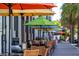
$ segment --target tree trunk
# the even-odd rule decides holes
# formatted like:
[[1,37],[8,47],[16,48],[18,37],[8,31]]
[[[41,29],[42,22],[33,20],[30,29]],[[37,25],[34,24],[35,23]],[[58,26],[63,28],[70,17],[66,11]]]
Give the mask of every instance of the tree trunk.
[[69,38],[70,42],[70,43],[74,43],[74,25],[71,25],[70,28],[70,40]]
[[78,44],[77,44],[79,47],[79,16],[77,17],[78,23]]
[[74,43],[74,25],[72,25],[71,28],[71,43]]
[[[74,26],[72,16],[72,12],[69,17],[70,29],[70,43],[73,43],[74,39]],[[72,9],[72,11],[73,11],[73,10]]]

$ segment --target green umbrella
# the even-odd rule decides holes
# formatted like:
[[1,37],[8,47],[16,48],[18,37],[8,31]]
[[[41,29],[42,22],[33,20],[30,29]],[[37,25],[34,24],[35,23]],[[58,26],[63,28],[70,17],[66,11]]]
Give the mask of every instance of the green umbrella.
[[53,28],[53,30],[61,31],[62,30],[61,27],[62,26],[60,21],[56,20],[51,22],[54,23],[52,24],[59,26],[57,28]]
[[61,31],[61,28],[59,26],[58,28],[54,28],[53,30]]
[[50,26],[55,25],[50,21],[41,16],[36,19],[24,24],[24,25],[33,26]]
[[53,23],[53,24],[58,26],[61,27],[61,22],[57,20],[51,22]]
[[45,19],[45,18],[41,16],[36,19],[24,24],[24,25],[33,26],[40,26],[41,29],[41,26],[55,26],[52,22],[47,19]]

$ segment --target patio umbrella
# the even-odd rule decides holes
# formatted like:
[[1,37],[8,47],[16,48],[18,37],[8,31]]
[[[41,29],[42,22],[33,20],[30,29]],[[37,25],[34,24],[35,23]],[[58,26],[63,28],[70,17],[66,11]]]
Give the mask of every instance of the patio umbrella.
[[[41,27],[37,26],[32,26],[33,29],[38,30],[42,30],[43,32],[42,37],[45,37],[44,33],[47,32],[54,30],[60,26],[39,26]],[[48,33],[50,35],[49,38],[50,39],[51,39],[51,35]]]
[[[34,15],[32,16],[37,15],[50,15],[55,14],[49,10],[46,10],[54,7],[57,7],[53,4],[49,4],[41,3],[43,4],[39,3],[38,4],[36,3],[32,4],[34,3],[29,3],[23,4],[19,3],[15,4],[17,3],[12,4],[11,2],[11,4],[7,3],[0,3],[0,15],[5,16],[9,16],[9,8],[9,6],[11,10],[10,11],[11,11],[10,16],[13,15],[13,16],[17,16],[21,15],[22,12],[24,16],[30,16]],[[40,12],[39,10],[40,8]],[[44,9],[44,10],[43,11],[43,9]],[[35,13],[35,11],[36,11],[36,12]],[[46,12],[45,13],[45,11],[46,11]]]
[[55,26],[52,22],[47,19],[45,19],[45,18],[41,16],[37,18],[38,19],[33,20],[30,22],[24,24],[24,25],[33,26]]
[[58,27],[59,26],[40,26],[42,27],[36,26],[32,26],[33,29],[37,29],[42,30],[40,29],[44,30],[45,28],[45,31],[47,27],[48,30],[51,30]]
[[53,24],[58,26],[61,27],[61,22],[57,20],[51,22],[53,23]]
[[[59,30],[60,29],[58,24],[55,24],[55,23],[48,20],[42,17],[39,17],[39,18],[30,22],[25,24],[25,25],[29,25],[32,26],[33,29],[44,30],[48,30],[46,31],[53,30]],[[53,25],[53,26],[52,27],[52,25]],[[34,28],[34,26],[35,26],[35,27]]]
[[[38,19],[33,20],[30,22],[24,24],[24,25],[33,26],[39,26],[40,29],[42,25],[43,26],[55,26],[52,22],[48,20],[41,16],[37,18]],[[47,29],[47,28],[48,27],[44,28]]]
[[[45,16],[50,15],[54,15],[55,13],[49,9],[29,9],[25,10],[12,10],[12,16],[20,16],[22,13],[23,15],[22,16],[34,16],[41,15]],[[8,16],[9,14],[9,10],[7,9],[0,9],[0,15]]]
[[[2,9],[0,10],[1,12],[3,11],[3,13],[0,13],[1,14],[1,16],[9,16],[9,24],[11,23],[11,17],[10,16],[14,15],[13,16],[19,16],[20,15],[23,16],[23,11],[20,12],[19,13],[16,13],[14,14],[14,11],[25,10],[25,9],[49,9],[56,6],[52,4],[30,4],[29,2],[28,4],[12,4],[12,3],[11,4],[10,3],[0,3],[0,9]],[[10,55],[10,45],[11,43],[10,43],[10,34],[11,34],[10,28],[12,27],[9,25],[9,54],[8,55]],[[8,10],[8,13],[7,13]],[[2,11],[1,10],[2,10]],[[6,11],[5,10],[6,10]],[[39,14],[38,14],[39,15]],[[42,15],[42,14],[41,15]]]
[[59,32],[57,33],[62,35],[66,33],[64,32],[60,31],[62,32]]
[[[45,37],[44,33],[48,32],[49,38],[51,40],[51,35],[50,34],[49,31],[51,31],[54,30],[54,28],[57,28],[58,26],[40,26],[40,27],[39,26],[35,28],[35,27],[32,27],[33,29],[35,29],[35,30],[41,30],[41,31],[44,31],[42,32],[42,37]],[[39,27],[39,28],[38,28]]]

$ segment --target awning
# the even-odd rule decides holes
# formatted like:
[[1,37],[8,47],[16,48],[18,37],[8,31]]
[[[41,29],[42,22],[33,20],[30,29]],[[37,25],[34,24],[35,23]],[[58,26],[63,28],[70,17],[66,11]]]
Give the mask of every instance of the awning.
[[[23,16],[31,16],[44,15],[54,15],[55,13],[49,9],[28,9],[26,10],[12,10],[13,13],[11,14],[14,16],[20,16],[23,12]],[[9,14],[9,10],[7,9],[0,9],[0,15],[8,16]]]

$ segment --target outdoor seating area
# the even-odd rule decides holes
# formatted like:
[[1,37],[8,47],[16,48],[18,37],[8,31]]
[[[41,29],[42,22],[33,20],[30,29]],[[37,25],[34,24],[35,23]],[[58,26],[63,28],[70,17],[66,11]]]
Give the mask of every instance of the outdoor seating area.
[[[32,42],[35,44],[31,45],[31,47],[26,49],[25,51],[24,49],[23,55],[26,56],[48,56],[53,48],[54,51],[55,47],[56,44],[54,40],[48,41],[42,44],[42,43],[39,42],[41,41],[35,40]],[[34,43],[34,41],[35,41],[35,42]]]
[[[62,4],[60,8],[58,4],[50,3],[32,3],[34,4],[30,3],[0,3],[0,55],[5,56],[48,56],[53,55],[54,52],[54,55],[60,55],[59,53],[63,54],[65,53],[59,51],[63,51],[71,51],[69,52],[71,53],[72,51],[69,50],[74,49],[71,45],[76,46],[74,47],[79,47],[79,19],[78,21],[79,17],[77,16],[79,16],[78,11],[77,9],[77,12],[76,11],[77,8],[78,10],[79,8],[78,8],[79,4],[65,4],[67,3]],[[52,8],[59,8],[60,10],[61,11],[57,13],[61,13],[59,19],[54,19],[54,18],[56,14],[55,10]],[[68,50],[65,50],[65,49],[65,47],[68,47]],[[67,8],[67,7],[71,7],[72,8]],[[58,18],[58,17],[59,16],[55,17]],[[76,9],[74,9],[75,7]],[[75,20],[76,18],[76,22]],[[64,48],[61,48],[63,47],[64,47]],[[61,49],[64,49],[64,50],[63,50]],[[58,12],[58,9],[57,10]]]
[[[2,56],[3,54],[7,55],[11,55],[16,56],[16,55],[29,56],[46,56],[50,54],[51,50],[51,49],[55,49],[53,48],[55,45],[55,44],[52,39],[51,41],[49,37],[50,36],[48,32],[53,29],[49,26],[56,26],[58,25],[51,23],[53,22],[49,20],[52,14],[53,15],[56,13],[53,11],[52,10],[53,7],[58,7],[52,3],[45,4],[35,3],[34,4],[26,3],[25,4],[19,3],[18,4],[16,3],[12,4],[14,3],[9,3],[3,4],[5,3],[0,3],[0,13],[2,21],[2,29],[1,40],[2,38],[1,43],[2,41],[1,47],[2,51],[1,49]],[[47,38],[45,40],[45,34]],[[47,33],[42,33],[45,32]],[[36,33],[37,32],[39,33]]]

